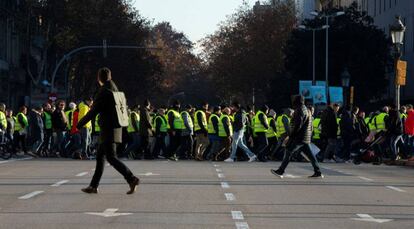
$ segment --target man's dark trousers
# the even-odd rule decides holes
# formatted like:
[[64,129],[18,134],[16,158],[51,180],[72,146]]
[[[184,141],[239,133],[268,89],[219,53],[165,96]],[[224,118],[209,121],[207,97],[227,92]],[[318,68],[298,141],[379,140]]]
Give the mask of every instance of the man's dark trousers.
[[315,173],[320,173],[320,168],[318,163],[315,157],[312,153],[309,144],[302,143],[298,143],[294,144],[291,143],[287,148],[281,165],[279,169],[279,171],[284,172],[290,161],[293,155],[300,150],[310,159]]
[[117,143],[112,143],[108,142],[106,143],[99,144],[97,153],[96,162],[96,169],[91,182],[90,185],[91,187],[96,188],[99,186],[99,183],[103,173],[105,164],[105,156],[107,160],[118,172],[122,174],[127,182],[130,183],[134,181],[134,177],[131,171],[126,167],[124,163],[122,163],[116,156]]

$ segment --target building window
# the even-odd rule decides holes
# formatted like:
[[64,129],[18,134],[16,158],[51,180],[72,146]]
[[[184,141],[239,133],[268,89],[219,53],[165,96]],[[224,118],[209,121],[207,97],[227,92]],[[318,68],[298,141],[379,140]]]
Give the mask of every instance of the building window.
[[384,13],[386,10],[386,0],[384,0],[384,4],[383,2],[384,8]]
[[377,0],[374,0],[374,16],[376,16],[377,10]]
[[381,14],[382,10],[382,0],[379,0],[379,14]]
[[391,10],[392,4],[392,0],[389,0],[389,7]]

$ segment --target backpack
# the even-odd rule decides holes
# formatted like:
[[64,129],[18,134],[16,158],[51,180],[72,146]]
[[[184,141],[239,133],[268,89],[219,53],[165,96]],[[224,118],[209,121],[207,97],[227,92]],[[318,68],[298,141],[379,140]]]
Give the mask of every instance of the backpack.
[[114,102],[114,106],[115,110],[114,111],[115,115],[114,126],[116,128],[127,127],[129,124],[128,108],[126,98],[124,93],[119,91],[110,91],[112,95]]

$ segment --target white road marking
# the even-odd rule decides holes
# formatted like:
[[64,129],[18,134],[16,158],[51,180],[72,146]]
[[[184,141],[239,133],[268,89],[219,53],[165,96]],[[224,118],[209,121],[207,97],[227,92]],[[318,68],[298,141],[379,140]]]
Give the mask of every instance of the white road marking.
[[212,165],[215,167],[219,167],[219,165],[215,164]]
[[101,213],[97,212],[85,212],[85,214],[105,217],[112,217],[121,216],[132,215],[132,213],[115,213],[120,209],[110,208]]
[[395,191],[402,192],[406,192],[406,191],[396,187],[392,186],[386,186],[386,187]]
[[0,161],[0,164],[8,163],[18,161],[29,160],[34,158],[32,157],[28,157],[26,158],[14,159],[8,160]]
[[292,179],[297,178],[301,178],[301,176],[297,176],[290,174],[284,174],[283,177],[286,178],[294,178]]
[[237,229],[249,229],[249,227],[247,223],[245,222],[236,222],[235,224]]
[[218,173],[218,177],[220,178],[224,178],[225,177],[224,174],[220,173]]
[[360,218],[351,218],[352,220],[361,221],[369,222],[384,223],[389,222],[394,220],[390,219],[376,219],[368,214],[358,214],[356,215]]
[[230,186],[227,182],[221,182],[221,186],[223,189],[227,189],[231,187]]
[[51,187],[59,187],[61,185],[69,182],[69,180],[62,180],[58,182],[56,182],[56,183],[51,185]]
[[143,176],[157,176],[161,174],[155,174],[151,172],[149,172],[145,173],[138,174],[136,175]]
[[225,193],[226,200],[229,201],[235,201],[236,198],[235,197],[233,193]]
[[18,198],[19,199],[24,200],[29,199],[40,194],[44,192],[45,191],[34,191],[34,192],[27,194]]
[[232,216],[233,220],[244,220],[244,217],[241,211],[231,211]]
[[223,171],[220,169],[216,169],[216,172],[221,173]]
[[80,177],[87,175],[89,173],[87,172],[84,172],[80,173],[75,176]]
[[374,181],[372,179],[360,176],[359,177],[360,179],[371,182]]

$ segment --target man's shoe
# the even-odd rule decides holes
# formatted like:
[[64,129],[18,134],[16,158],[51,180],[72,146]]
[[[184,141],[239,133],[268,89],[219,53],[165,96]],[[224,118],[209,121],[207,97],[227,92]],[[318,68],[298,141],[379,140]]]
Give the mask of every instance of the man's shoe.
[[98,193],[98,189],[90,186],[89,186],[86,188],[81,189],[82,192],[90,194],[96,194]]
[[271,169],[271,173],[281,178],[283,178],[283,172],[279,170],[277,170]]
[[311,176],[307,177],[310,178],[324,178],[324,176],[319,172],[320,173],[315,173]]
[[253,162],[257,160],[257,156],[253,155],[255,156],[250,157],[248,162],[251,163],[249,162]]
[[140,182],[140,180],[139,179],[135,177],[133,181],[129,183],[130,189],[127,193],[129,195],[135,193],[136,189]]
[[228,158],[225,160],[223,161],[226,162],[230,163],[234,162],[234,159],[230,158]]

